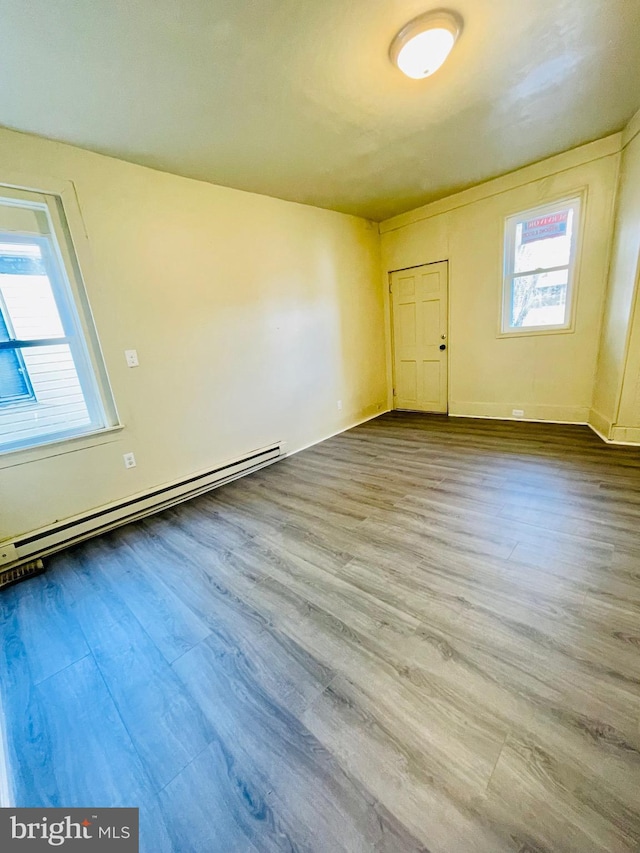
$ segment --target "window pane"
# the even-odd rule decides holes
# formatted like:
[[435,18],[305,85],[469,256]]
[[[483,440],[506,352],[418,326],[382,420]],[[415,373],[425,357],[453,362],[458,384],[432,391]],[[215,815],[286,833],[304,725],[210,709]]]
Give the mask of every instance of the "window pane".
[[34,443],[28,439],[47,436],[55,437],[56,433],[80,432],[91,427],[91,420],[84,398],[70,348],[68,344],[30,347],[15,351],[23,359],[33,390],[34,399],[17,405],[0,407],[0,449],[22,442]]
[[0,350],[0,406],[7,403],[27,399],[32,396],[27,378],[26,370],[17,351],[10,350]]
[[[32,397],[32,392],[25,365],[19,352],[12,350],[0,350],[0,406],[19,401],[23,401]],[[11,338],[2,303],[0,300],[0,342],[8,342]]]
[[527,276],[515,276],[512,285],[512,297],[510,317],[510,328],[541,326],[564,325],[566,321],[566,310],[568,269]]
[[12,244],[8,242],[0,242],[0,294],[4,303],[13,332],[12,338],[23,340],[58,337],[64,336],[63,328],[43,259],[41,246],[37,243]]
[[561,266],[569,265],[570,259],[574,213],[573,209],[569,208],[565,210],[532,219],[528,219],[517,223],[515,235],[515,272],[527,272]]

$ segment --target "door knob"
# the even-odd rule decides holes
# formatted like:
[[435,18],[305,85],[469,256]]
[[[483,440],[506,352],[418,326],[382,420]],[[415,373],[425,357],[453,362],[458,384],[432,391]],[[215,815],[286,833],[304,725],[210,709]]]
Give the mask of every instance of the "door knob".
[[445,344],[441,344],[439,347],[440,350],[446,350],[446,346]]

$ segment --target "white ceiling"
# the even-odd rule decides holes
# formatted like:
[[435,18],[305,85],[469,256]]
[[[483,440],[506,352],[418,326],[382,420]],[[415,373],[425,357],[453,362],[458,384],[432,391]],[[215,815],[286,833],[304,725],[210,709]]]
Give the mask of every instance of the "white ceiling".
[[61,140],[138,163],[216,183],[357,214],[378,220],[620,129],[640,105],[640,0],[446,0],[465,20],[464,32],[446,65],[432,77],[417,82],[405,78],[389,62],[387,52],[392,37],[408,20],[440,3],[428,0],[2,0],[0,7],[0,124]]

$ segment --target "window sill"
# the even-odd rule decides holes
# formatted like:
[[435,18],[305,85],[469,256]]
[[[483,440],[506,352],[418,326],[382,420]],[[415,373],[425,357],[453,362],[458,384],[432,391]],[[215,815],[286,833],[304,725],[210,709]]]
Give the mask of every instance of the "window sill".
[[124,424],[117,424],[112,426],[70,437],[54,438],[35,446],[0,451],[0,470],[39,461],[43,459],[78,451],[118,440],[119,434],[125,429]]
[[575,332],[575,327],[571,327],[555,328],[554,327],[538,328],[533,327],[529,329],[516,330],[505,332],[501,331],[496,334],[496,338],[501,339],[518,338],[523,337],[557,335],[560,334],[571,334]]

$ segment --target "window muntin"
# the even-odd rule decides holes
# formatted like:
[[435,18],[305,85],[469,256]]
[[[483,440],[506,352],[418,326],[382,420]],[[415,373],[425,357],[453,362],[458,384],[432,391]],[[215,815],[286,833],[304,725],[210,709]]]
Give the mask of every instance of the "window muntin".
[[56,197],[0,188],[0,452],[30,447],[107,428],[117,421],[87,303],[60,202]]
[[537,331],[563,331],[571,328],[577,235],[580,221],[580,198],[575,198],[520,213],[505,220],[504,275],[501,330],[503,334],[524,334]]

